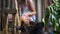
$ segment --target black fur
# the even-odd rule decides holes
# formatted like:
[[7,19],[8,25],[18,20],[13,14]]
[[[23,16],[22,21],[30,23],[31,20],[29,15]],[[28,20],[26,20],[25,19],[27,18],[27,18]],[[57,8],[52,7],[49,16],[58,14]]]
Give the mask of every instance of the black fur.
[[[36,25],[32,27],[28,27],[28,29],[30,33],[31,34],[43,34],[43,30],[44,24],[43,22],[39,22],[35,24]],[[24,27],[25,26],[21,26],[21,29],[20,27],[16,27],[17,29],[18,30],[22,30],[20,31],[25,32],[26,31]],[[33,25],[34,22],[32,23],[33,22],[29,23]]]

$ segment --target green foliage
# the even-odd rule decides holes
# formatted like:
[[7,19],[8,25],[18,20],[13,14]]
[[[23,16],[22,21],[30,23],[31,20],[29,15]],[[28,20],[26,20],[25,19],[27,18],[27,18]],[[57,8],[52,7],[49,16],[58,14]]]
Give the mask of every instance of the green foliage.
[[[60,8],[60,0],[52,0],[55,2],[46,8],[45,17],[43,19],[44,24],[46,27],[47,23],[51,22],[54,29],[56,29],[57,32],[60,32],[59,21],[60,12],[59,14]],[[56,32],[56,34],[57,34],[57,33]]]
[[[56,6],[53,4],[51,5],[48,7],[47,7],[46,11],[45,20],[48,18],[51,23],[52,23],[54,28],[58,25],[55,23],[58,23],[58,17],[57,19],[58,14],[58,10]],[[47,21],[44,22],[47,23]]]

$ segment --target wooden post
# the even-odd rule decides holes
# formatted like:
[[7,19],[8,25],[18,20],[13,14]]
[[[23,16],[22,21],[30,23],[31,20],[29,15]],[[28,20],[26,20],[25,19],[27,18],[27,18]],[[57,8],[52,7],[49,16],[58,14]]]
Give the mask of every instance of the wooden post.
[[0,32],[2,27],[1,26],[1,13],[0,16]]
[[[0,15],[0,33],[4,33],[3,32],[3,25],[4,20],[2,12]],[[2,31],[2,32],[1,32],[1,31]]]
[[[18,18],[18,26],[21,26],[21,21],[19,16],[17,14]],[[21,34],[21,30],[18,30],[18,34]],[[21,12],[21,7],[20,10]]]
[[13,22],[14,23],[13,26],[14,24],[13,32],[14,30],[13,34],[16,34],[16,27],[15,29],[16,23],[16,14],[13,14]]
[[0,10],[1,8],[1,0],[0,1]]
[[[21,26],[21,21],[19,17],[18,6],[17,0],[15,0],[15,5],[17,6],[15,6],[17,10],[17,14],[16,15],[18,26]],[[18,34],[21,34],[21,30],[18,30]]]
[[5,30],[5,34],[8,34],[8,14],[5,14],[5,24],[6,22]]

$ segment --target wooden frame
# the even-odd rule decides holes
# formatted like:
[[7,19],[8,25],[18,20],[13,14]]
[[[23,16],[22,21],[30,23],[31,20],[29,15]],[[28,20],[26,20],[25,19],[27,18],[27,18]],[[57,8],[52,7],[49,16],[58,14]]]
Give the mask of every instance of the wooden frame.
[[[19,27],[20,25],[21,27],[21,23],[19,18],[18,7],[17,0],[11,0],[12,2],[12,4],[11,4],[12,6],[12,8],[8,9],[10,8],[7,9],[8,6],[9,8],[10,6],[9,4],[10,4],[10,3],[8,4],[6,8],[6,6],[5,2],[7,1],[4,0],[4,1],[0,3],[0,14],[3,14],[4,12],[5,16],[5,23],[6,23],[5,27],[4,34],[9,34],[8,31],[8,14],[12,14],[13,16],[14,29],[12,30],[14,31],[13,34],[16,34],[16,28],[15,27],[17,23]],[[20,34],[21,30],[18,30],[18,34]],[[1,5],[3,2],[3,6]],[[8,0],[9,2],[11,1],[9,0]],[[1,1],[3,0],[0,0]],[[4,8],[1,8],[2,7]]]

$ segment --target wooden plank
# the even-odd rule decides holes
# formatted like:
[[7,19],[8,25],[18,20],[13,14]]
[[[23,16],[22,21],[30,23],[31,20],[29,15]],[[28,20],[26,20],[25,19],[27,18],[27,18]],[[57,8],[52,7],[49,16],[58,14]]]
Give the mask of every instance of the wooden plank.
[[12,10],[12,0],[10,0],[10,7]]
[[12,6],[10,7],[15,8],[16,4],[15,6],[15,0],[12,0]]
[[4,33],[5,32],[4,34],[8,34],[8,14],[5,14],[5,22],[6,24]]
[[1,29],[3,32],[3,26],[4,20],[3,16],[4,17],[2,13],[1,15]]
[[7,5],[7,9],[12,9],[10,8],[11,2],[11,0],[8,0]]
[[[17,20],[20,21],[19,23],[18,21],[18,26],[22,26],[21,25],[21,20]],[[18,30],[18,34],[21,34],[21,30]]]
[[1,26],[1,13],[0,16],[0,32],[2,27]]
[[16,23],[16,14],[13,14],[13,23],[14,27],[13,30],[13,34],[16,34],[16,27],[15,29]]
[[[19,27],[20,25],[21,27],[21,22],[19,17],[18,6],[17,0],[15,0],[15,6],[17,10],[16,19],[17,17],[18,23],[17,21]],[[21,34],[21,30],[18,30],[18,34]]]
[[[19,27],[20,25],[21,27],[21,22],[20,17],[17,12],[18,19],[18,23],[17,21]],[[18,34],[21,34],[21,30],[18,30]],[[21,12],[21,7],[20,10]]]
[[0,13],[11,13],[9,14],[17,13],[17,10],[15,9],[0,9]]
[[0,1],[0,10],[1,8],[1,0]]
[[3,9],[3,0],[1,0],[1,9]]
[[3,0],[3,9],[7,8],[6,7],[6,0]]

